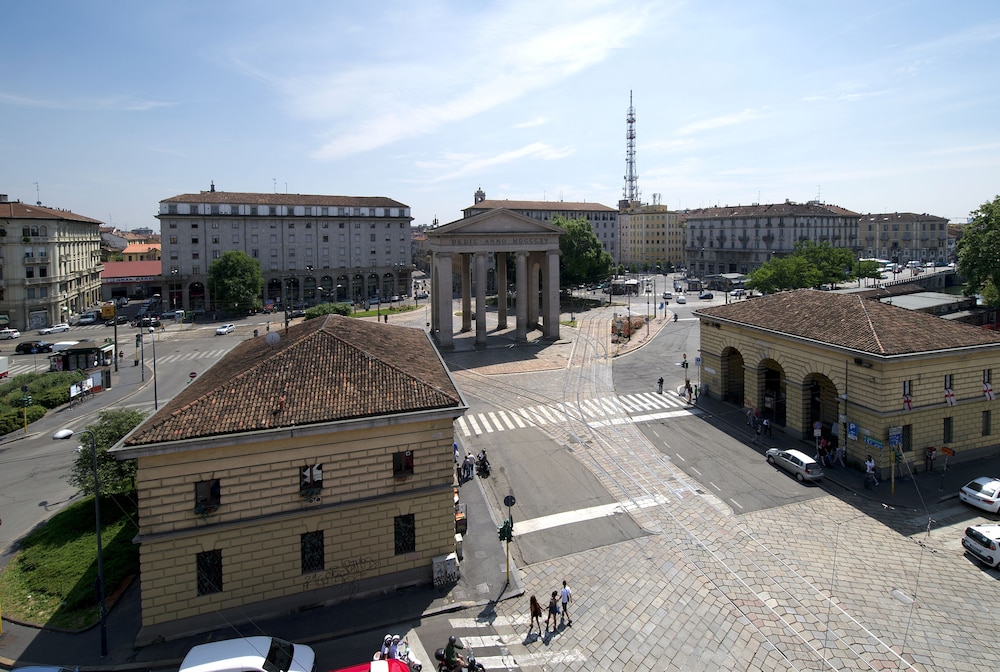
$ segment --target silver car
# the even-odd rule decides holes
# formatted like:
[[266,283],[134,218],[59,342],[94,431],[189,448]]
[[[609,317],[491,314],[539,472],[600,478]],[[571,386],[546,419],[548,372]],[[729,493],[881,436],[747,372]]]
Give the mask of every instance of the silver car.
[[808,480],[816,480],[823,477],[823,469],[821,464],[811,457],[797,450],[784,450],[772,448],[765,453],[768,463],[779,466],[795,476],[800,482]]

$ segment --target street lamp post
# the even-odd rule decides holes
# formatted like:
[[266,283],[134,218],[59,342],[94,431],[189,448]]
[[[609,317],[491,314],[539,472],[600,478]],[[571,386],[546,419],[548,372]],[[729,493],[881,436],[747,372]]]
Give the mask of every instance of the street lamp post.
[[[90,435],[93,464],[95,512],[96,526],[98,575],[97,592],[99,603],[101,657],[105,657],[108,653],[104,582],[103,557],[99,498],[100,494],[99,485],[96,436],[90,429],[84,429],[79,431]],[[69,439],[74,435],[74,431],[69,429],[61,429],[54,434],[52,438],[58,440]]]

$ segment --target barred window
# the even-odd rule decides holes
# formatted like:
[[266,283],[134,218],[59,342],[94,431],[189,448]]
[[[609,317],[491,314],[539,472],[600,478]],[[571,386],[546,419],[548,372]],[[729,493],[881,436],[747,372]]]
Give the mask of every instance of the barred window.
[[415,518],[414,514],[407,514],[396,516],[394,520],[394,530],[395,554],[398,555],[406,554],[415,552],[416,547],[415,538]]
[[324,534],[321,529],[320,531],[301,533],[301,565],[303,574],[323,570],[325,561],[324,544]]
[[222,568],[222,554],[220,549],[198,553],[196,561],[197,569],[197,595],[202,596],[222,592],[223,585]]
[[411,451],[398,452],[393,455],[393,475],[396,477],[411,475],[414,473],[414,459],[412,450]]

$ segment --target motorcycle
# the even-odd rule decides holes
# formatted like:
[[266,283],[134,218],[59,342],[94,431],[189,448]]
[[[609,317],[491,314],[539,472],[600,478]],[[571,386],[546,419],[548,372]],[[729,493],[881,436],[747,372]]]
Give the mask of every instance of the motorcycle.
[[483,450],[476,459],[475,463],[476,469],[476,475],[481,478],[488,478],[491,473],[491,466],[486,454],[486,450]]
[[[485,672],[485,667],[476,660],[471,647],[467,647],[468,654],[466,657],[467,664],[461,667],[469,672]],[[438,662],[437,672],[453,672],[459,668],[454,668],[448,665],[445,660],[445,649],[442,647],[435,651],[435,658]]]
[[[422,669],[422,663],[414,657],[413,653],[407,642],[396,635],[396,659],[401,661],[407,665],[412,672],[420,672]],[[389,652],[389,644],[384,642],[382,648],[375,652],[373,656],[373,660],[384,660],[390,657]]]

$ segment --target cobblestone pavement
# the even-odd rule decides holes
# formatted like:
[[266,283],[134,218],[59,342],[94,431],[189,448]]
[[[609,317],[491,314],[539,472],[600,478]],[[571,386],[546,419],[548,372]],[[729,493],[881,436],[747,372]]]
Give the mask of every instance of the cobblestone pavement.
[[[754,670],[887,669],[948,670],[968,668],[974,650],[997,652],[998,611],[975,607],[997,601],[997,575],[972,564],[956,547],[962,526],[920,535],[921,518],[912,511],[895,511],[870,498],[829,496],[738,516],[670,461],[631,424],[596,429],[571,419],[564,427],[546,427],[545,432],[579,458],[621,502],[658,495],[661,505],[634,509],[631,515],[652,535],[520,568],[526,594],[545,594],[567,577],[575,591],[574,625],[543,639],[524,637],[522,600],[501,601],[495,608],[502,624],[497,631],[522,669],[555,669],[530,663],[540,652],[563,648],[568,654],[558,669],[617,670]],[[546,398],[572,419],[575,400],[611,393],[610,361],[643,346],[645,337],[623,347],[609,342],[611,309],[589,312],[575,328],[563,327],[563,341],[518,358],[503,352],[463,352],[463,343],[445,356],[464,392],[509,408]],[[669,315],[650,324],[653,338]],[[547,370],[552,375],[519,375]]]

